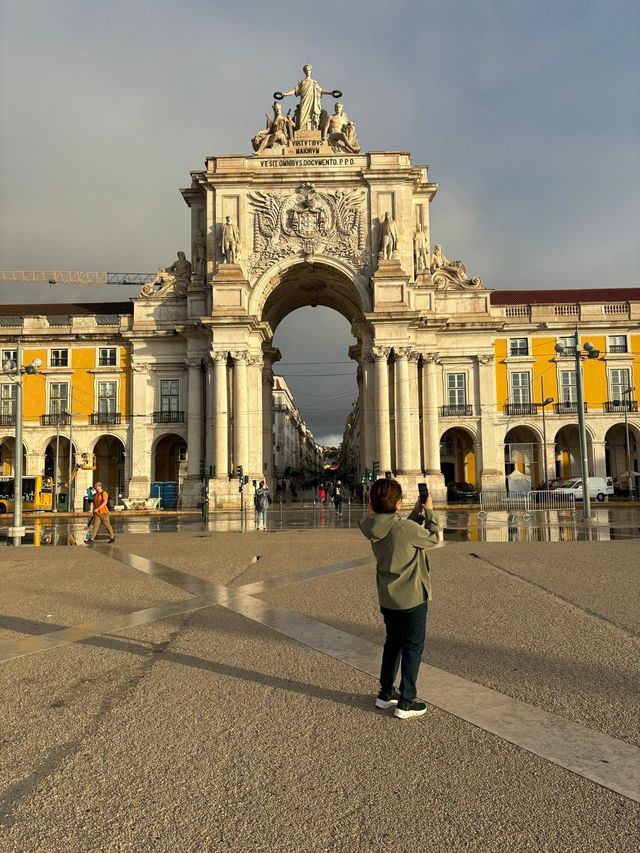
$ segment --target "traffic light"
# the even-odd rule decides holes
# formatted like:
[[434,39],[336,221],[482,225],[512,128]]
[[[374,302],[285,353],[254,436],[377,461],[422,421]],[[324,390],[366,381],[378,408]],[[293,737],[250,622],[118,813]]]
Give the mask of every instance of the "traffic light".
[[206,474],[206,465],[205,460],[200,459],[200,476],[201,478],[205,478]]
[[241,481],[243,481],[243,467],[242,465],[238,465],[236,469],[237,478]]
[[379,461],[374,460],[372,463],[372,469],[373,467],[372,476],[372,480],[374,480],[378,479],[378,478],[380,467]]

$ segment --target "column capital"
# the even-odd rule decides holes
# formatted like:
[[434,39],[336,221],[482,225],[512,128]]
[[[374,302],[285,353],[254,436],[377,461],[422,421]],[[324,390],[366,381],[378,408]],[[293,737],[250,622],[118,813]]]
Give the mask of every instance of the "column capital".
[[249,358],[249,353],[245,350],[240,351],[230,352],[232,359],[237,363],[247,362]]
[[210,357],[213,362],[227,362],[229,353],[225,349],[225,351],[210,351]]
[[412,351],[410,347],[401,347],[395,348],[394,346],[394,354],[396,358],[403,359],[409,359],[410,355],[411,355]]
[[185,359],[185,365],[190,369],[200,368],[202,363],[202,358],[198,357],[199,358],[193,357],[189,357]]
[[440,357],[439,352],[434,352],[430,353],[423,353],[423,359],[425,363],[438,364],[440,363]]
[[388,359],[391,351],[391,347],[385,347],[374,345],[371,349],[372,356],[376,359]]
[[145,374],[149,373],[150,369],[150,365],[146,362],[132,361],[131,366],[132,372],[140,374]]
[[479,354],[477,357],[479,365],[486,365],[493,364],[495,358],[494,354]]
[[261,368],[265,365],[262,356],[254,354],[249,354],[247,358],[247,363],[251,366],[257,365]]

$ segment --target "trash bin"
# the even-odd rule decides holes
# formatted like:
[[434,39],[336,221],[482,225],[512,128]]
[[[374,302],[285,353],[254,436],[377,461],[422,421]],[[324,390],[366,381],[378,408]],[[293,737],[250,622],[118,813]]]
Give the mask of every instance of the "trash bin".
[[66,512],[68,509],[68,494],[62,492],[58,494],[57,501],[58,511]]
[[87,496],[83,497],[83,512],[87,513],[90,509],[92,504],[91,498],[90,500]]

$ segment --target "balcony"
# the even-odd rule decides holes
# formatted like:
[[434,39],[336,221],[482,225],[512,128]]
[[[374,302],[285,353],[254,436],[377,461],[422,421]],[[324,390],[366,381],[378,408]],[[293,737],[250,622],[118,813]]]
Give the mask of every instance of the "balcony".
[[52,413],[48,414],[40,415],[40,425],[50,427],[64,426],[68,426],[70,422],[70,415],[67,413]]
[[[578,410],[577,402],[566,401],[564,402],[556,403],[553,408],[555,413],[560,415],[565,414],[577,414]],[[583,403],[585,414],[588,410],[587,403]]]
[[467,417],[472,415],[472,405],[448,405],[440,407],[440,417]]
[[180,423],[184,423],[184,411],[153,411],[153,422],[157,424]]
[[538,411],[538,404],[532,403],[510,403],[504,405],[504,413],[509,416],[537,415]]
[[90,425],[117,425],[121,423],[121,413],[111,412],[98,412],[90,415]]
[[626,344],[614,344],[609,346],[608,351],[610,353],[624,353],[624,354],[628,353],[628,349]]
[[603,404],[603,408],[606,413],[638,412],[638,402],[634,400],[615,400],[611,401],[608,401]]
[[16,421],[15,414],[0,414],[0,426],[5,427],[15,427]]

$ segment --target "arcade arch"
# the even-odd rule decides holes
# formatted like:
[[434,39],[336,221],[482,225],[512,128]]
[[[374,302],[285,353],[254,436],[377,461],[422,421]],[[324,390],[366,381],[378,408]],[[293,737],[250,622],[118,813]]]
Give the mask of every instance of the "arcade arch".
[[[605,466],[607,475],[619,480],[623,491],[628,489],[627,478],[622,476],[630,470],[637,473],[639,468],[640,431],[632,424],[628,424],[629,440],[629,447],[627,448],[625,423],[618,423],[608,429],[605,436]],[[636,478],[636,491],[638,483],[638,478]]]
[[505,436],[504,448],[505,458],[505,473],[507,477],[515,471],[528,477],[531,482],[531,488],[535,488],[545,479],[543,475],[543,459],[542,438],[537,429],[528,425],[519,425],[510,429]]
[[101,482],[106,490],[111,495],[114,504],[120,501],[115,499],[123,494],[125,489],[125,448],[123,442],[117,437],[106,433],[95,442],[93,450],[95,469],[93,473],[93,482]]
[[[0,476],[10,477],[14,475],[15,457],[15,437],[8,437],[0,438]],[[27,455],[26,447],[23,441],[23,472],[26,471]]]
[[454,427],[445,431],[440,438],[440,467],[444,478],[445,486],[451,482],[467,482],[475,486],[477,482],[476,469],[475,437],[468,429],[461,427]]
[[[555,435],[555,468],[557,477],[566,478],[581,476],[580,443],[578,426],[573,424],[563,426]],[[590,476],[594,474],[592,436],[588,428],[586,432],[587,444],[587,458]]]
[[175,482],[180,486],[186,474],[187,458],[187,444],[182,436],[173,433],[169,433],[161,436],[157,439],[153,447],[152,454],[153,463],[152,468],[152,482]]

